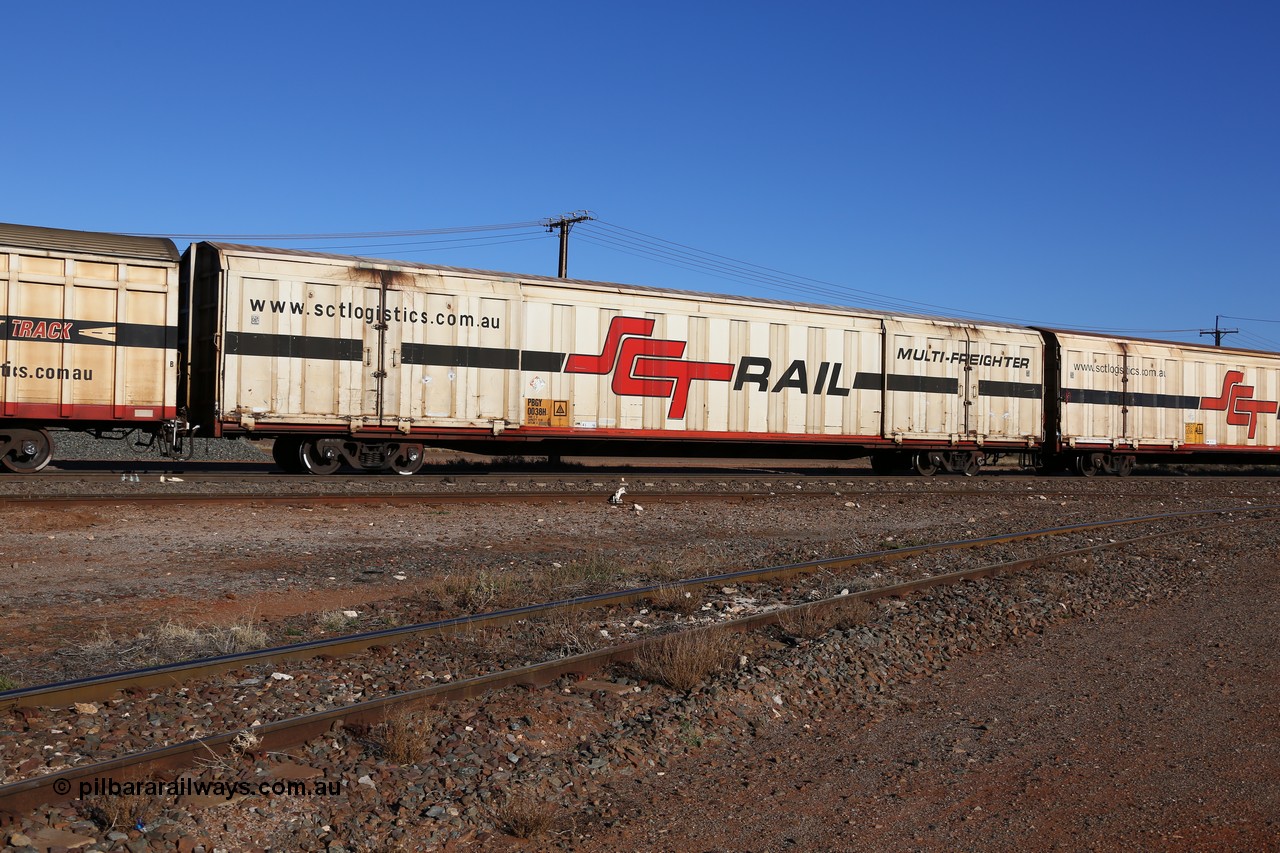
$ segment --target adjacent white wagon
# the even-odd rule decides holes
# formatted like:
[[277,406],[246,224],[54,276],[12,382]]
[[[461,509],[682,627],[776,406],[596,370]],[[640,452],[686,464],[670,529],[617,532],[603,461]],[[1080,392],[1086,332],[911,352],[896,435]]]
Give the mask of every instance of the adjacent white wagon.
[[156,427],[175,418],[178,365],[178,252],[170,240],[0,224],[0,463],[13,472],[40,471],[52,457],[51,426],[103,432]]

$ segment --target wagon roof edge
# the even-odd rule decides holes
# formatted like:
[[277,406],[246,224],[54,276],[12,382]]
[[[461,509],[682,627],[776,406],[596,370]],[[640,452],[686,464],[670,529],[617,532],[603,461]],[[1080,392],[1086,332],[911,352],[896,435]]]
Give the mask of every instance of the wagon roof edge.
[[176,264],[181,257],[173,241],[167,238],[94,231],[85,231],[6,223],[0,223],[0,245],[29,249],[49,250],[91,255],[124,257],[142,260],[158,260]]
[[318,259],[383,266],[395,269],[411,269],[479,276],[540,284],[579,286],[600,290],[629,291],[684,298],[858,315],[874,319],[888,319],[901,318],[944,323],[951,326],[968,326],[1028,331],[1028,327],[1011,323],[905,312],[891,312],[852,305],[801,302],[764,297],[719,293],[584,279],[563,279],[549,276],[424,263],[412,261],[309,251],[305,250],[210,241],[202,241],[199,245],[208,246],[222,252],[235,254],[273,256],[300,260]]

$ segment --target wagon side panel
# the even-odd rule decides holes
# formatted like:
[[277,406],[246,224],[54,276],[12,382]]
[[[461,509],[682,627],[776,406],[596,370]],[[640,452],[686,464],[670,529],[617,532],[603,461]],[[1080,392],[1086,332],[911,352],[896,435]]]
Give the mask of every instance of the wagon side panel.
[[[58,232],[57,246],[35,246],[44,230],[6,227],[27,238],[22,246],[0,246],[0,411],[6,418],[21,419],[47,426],[67,426],[152,424],[175,415],[177,394],[177,259],[115,257],[102,253],[102,247],[79,249],[77,242],[111,242],[114,235],[95,235],[84,232]],[[172,243],[157,240],[149,242],[165,245],[172,253]]]
[[351,277],[349,267],[340,264],[306,263],[229,253],[225,261],[221,326],[221,372],[217,394],[222,418],[225,424],[251,431],[274,426],[339,427],[355,430],[378,419],[379,391],[376,374],[380,340],[375,324],[382,307],[382,287]]

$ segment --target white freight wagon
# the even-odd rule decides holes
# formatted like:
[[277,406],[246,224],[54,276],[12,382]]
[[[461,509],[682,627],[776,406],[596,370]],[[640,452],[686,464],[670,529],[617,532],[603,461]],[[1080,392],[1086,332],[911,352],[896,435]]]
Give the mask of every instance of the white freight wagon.
[[47,465],[52,453],[51,426],[110,434],[139,428],[154,432],[177,417],[178,252],[170,240],[0,224],[0,461],[9,471],[35,472]]
[[1041,335],[1027,329],[599,283],[561,280],[247,246],[201,243],[189,248],[192,374],[187,393],[194,423],[208,423],[211,434],[276,436],[278,462],[294,469],[326,472],[346,463],[411,473],[421,465],[423,444],[533,453],[589,452],[742,454],[762,452],[816,456],[874,455],[879,462],[973,472],[984,452],[1034,448],[1043,438]]
[[1158,341],[1125,339],[1061,330],[1044,330],[1057,371],[1053,378],[1058,409],[1058,452],[1072,461],[1079,472],[1091,475],[1099,469],[1127,473],[1137,456],[1176,453],[1224,457],[1280,452],[1280,426],[1276,418],[1280,397],[1280,358],[1273,354]]

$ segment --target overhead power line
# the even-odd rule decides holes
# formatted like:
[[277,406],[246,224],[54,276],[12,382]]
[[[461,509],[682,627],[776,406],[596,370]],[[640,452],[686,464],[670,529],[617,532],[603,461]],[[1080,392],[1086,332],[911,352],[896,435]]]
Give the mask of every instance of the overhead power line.
[[1259,318],[1241,317],[1229,315],[1218,315],[1223,319],[1227,319],[1250,322],[1273,323],[1280,323],[1280,319],[1265,319]]
[[202,240],[244,240],[297,241],[348,239],[372,239],[396,237],[407,237],[524,229],[539,226],[543,223],[537,221],[451,227],[447,228],[367,232],[344,232],[297,234],[218,234],[196,233],[179,234],[171,233],[135,233],[131,236],[158,237],[173,239]]
[[[845,300],[856,294],[859,301],[866,306],[920,313],[956,313],[953,309],[933,304],[884,296],[878,293],[822,280],[788,273],[768,267],[702,250],[600,220],[588,226],[592,241],[631,254],[724,279],[770,286],[832,299]],[[1021,322],[1015,319],[994,315],[974,314],[1008,322]],[[582,238],[589,239],[585,232]]]
[[535,239],[546,240],[545,234],[540,230],[534,231],[517,232],[513,234],[495,234],[489,235],[403,242],[389,242],[322,245],[309,245],[300,248],[317,251],[327,251],[345,249],[381,249],[405,247],[421,247],[434,246],[439,248],[414,249],[410,251],[435,251],[470,246],[487,246]]
[[[369,249],[395,249],[398,255],[445,251],[468,247],[478,248],[545,239],[545,232],[560,230],[560,278],[567,276],[567,238],[574,225],[581,225],[578,238],[605,249],[692,272],[711,278],[770,289],[782,298],[799,293],[801,300],[810,299],[877,310],[959,317],[1029,326],[1055,325],[1022,318],[977,312],[891,296],[878,292],[783,271],[700,249],[594,218],[589,211],[577,211],[550,219],[439,228],[357,232],[258,234],[156,233],[135,232],[135,236],[164,237],[172,239],[256,241],[260,242],[356,240],[360,243],[301,246],[314,251],[344,250],[366,256]],[[1137,329],[1074,325],[1078,330],[1117,334],[1213,334],[1219,346],[1224,335],[1241,333],[1236,329],[1222,329],[1217,323],[1214,330],[1192,329]],[[441,237],[474,233],[481,236],[371,243],[363,241],[398,238]],[[1280,320],[1219,315],[1219,319],[1275,324]],[[1275,342],[1244,332],[1241,339],[1276,347]]]

